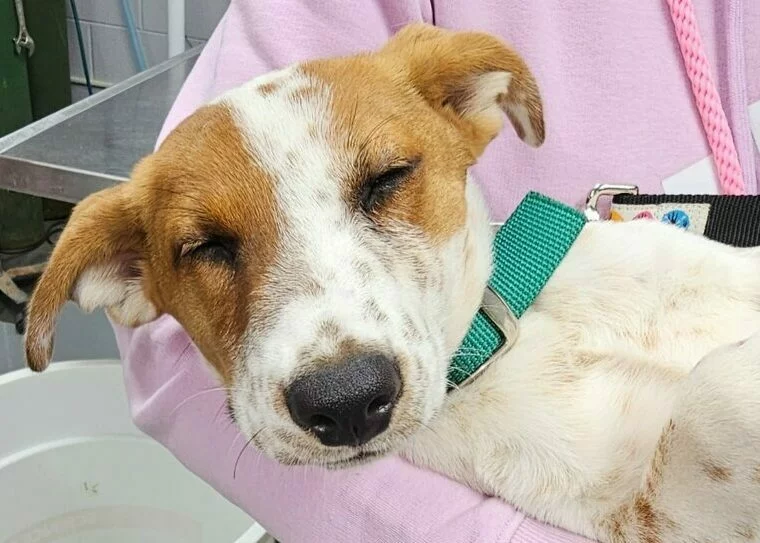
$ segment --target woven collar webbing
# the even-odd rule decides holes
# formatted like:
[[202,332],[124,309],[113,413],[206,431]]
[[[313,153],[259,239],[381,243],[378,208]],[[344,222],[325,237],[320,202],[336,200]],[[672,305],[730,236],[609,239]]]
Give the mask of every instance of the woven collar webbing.
[[[493,244],[493,270],[489,283],[490,287],[508,305],[515,317],[519,318],[532,304],[567,253],[587,221],[582,213],[574,209],[540,194],[530,192],[496,234]],[[510,338],[504,338],[500,330],[481,309],[475,316],[468,332],[450,364],[448,378],[451,384],[457,385],[463,382],[489,361],[494,354]]]

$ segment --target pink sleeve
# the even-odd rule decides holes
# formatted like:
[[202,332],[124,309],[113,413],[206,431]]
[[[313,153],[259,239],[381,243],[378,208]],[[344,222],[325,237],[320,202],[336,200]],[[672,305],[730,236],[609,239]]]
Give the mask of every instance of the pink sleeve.
[[[261,523],[268,531],[283,541],[386,542],[448,542],[581,543],[585,540],[528,519],[500,500],[484,497],[445,477],[417,468],[395,457],[356,470],[331,472],[308,468],[283,467],[248,446],[224,410],[225,396],[186,333],[173,318],[165,316],[134,331],[115,327],[125,367],[125,376],[133,417],[139,427],[168,448],[181,462]],[[308,57],[341,54],[377,46],[399,27],[412,20],[430,20],[429,5],[410,0],[345,3],[338,8],[333,0],[266,0],[234,1],[210,40],[173,107],[159,140],[200,104],[262,72]]]
[[125,365],[125,374],[133,419],[140,428],[168,448],[183,464],[248,513],[280,540],[288,542],[317,541],[380,543],[459,543],[463,541],[490,543],[583,543],[583,539],[549,527],[525,517],[500,500],[483,496],[437,474],[417,468],[398,458],[389,458],[355,470],[331,471],[300,467],[283,467],[249,446],[225,413],[225,396],[200,355],[178,323],[169,316],[136,330],[116,329]]

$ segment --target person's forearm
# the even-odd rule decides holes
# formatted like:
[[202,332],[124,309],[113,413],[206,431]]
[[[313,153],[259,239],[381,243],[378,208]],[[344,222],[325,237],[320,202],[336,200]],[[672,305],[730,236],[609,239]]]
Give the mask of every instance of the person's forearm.
[[480,495],[445,477],[417,468],[398,458],[389,458],[355,470],[331,471],[305,467],[285,467],[266,457],[246,442],[224,410],[225,394],[182,329],[172,318],[166,318],[134,332],[118,329],[119,343],[124,346],[125,374],[133,417],[138,426],[167,447],[187,467],[260,522],[265,528],[285,542],[317,541],[354,542],[435,542],[440,543],[468,541],[488,542],[579,543],[584,540],[524,518],[505,502]]

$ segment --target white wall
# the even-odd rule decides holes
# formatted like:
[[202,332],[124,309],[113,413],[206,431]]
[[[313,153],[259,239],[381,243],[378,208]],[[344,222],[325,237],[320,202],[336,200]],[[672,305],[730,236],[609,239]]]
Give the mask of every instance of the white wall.
[[[75,0],[81,23],[87,60],[93,81],[112,85],[138,72],[121,6],[121,0]],[[135,23],[140,37],[148,66],[154,65],[167,59],[167,0],[130,0]],[[186,0],[186,35],[191,46],[204,43],[210,36],[229,4],[229,0]],[[67,0],[69,57],[72,76],[80,78],[84,77],[75,27],[71,11]]]

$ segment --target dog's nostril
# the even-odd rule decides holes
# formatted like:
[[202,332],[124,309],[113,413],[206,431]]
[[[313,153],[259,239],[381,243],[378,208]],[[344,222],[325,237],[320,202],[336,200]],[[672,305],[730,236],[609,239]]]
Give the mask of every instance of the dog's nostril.
[[367,413],[369,416],[385,414],[391,410],[393,404],[390,398],[386,396],[381,396],[372,401],[368,406]]
[[326,446],[356,446],[364,443],[386,430],[390,422],[393,410],[401,389],[400,373],[395,361],[383,355],[373,353],[355,356],[296,379],[286,390],[286,402],[292,418],[301,428],[312,432]]
[[329,417],[324,415],[317,414],[310,417],[309,420],[309,425],[315,432],[320,433],[325,433],[334,430],[337,425],[336,421]]

